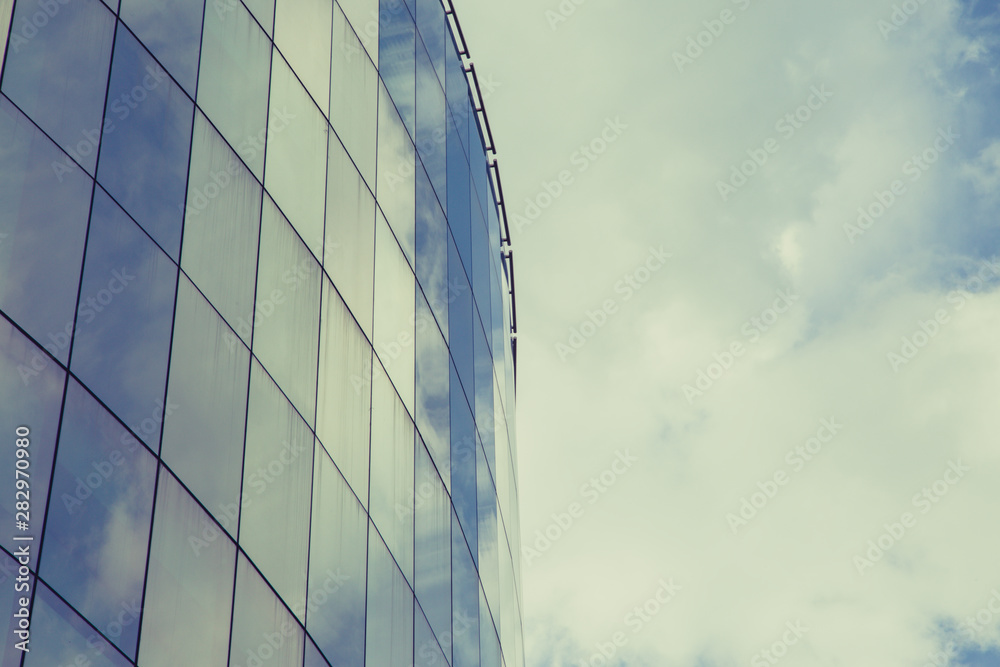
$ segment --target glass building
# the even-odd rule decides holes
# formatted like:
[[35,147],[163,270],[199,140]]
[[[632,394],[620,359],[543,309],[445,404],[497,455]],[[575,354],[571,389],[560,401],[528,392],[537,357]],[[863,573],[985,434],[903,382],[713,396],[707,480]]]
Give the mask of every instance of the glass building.
[[0,532],[0,609],[9,624],[0,646],[3,667],[224,667],[408,667],[412,665],[523,666],[515,433],[513,268],[493,144],[474,71],[450,0],[412,0],[0,0]]

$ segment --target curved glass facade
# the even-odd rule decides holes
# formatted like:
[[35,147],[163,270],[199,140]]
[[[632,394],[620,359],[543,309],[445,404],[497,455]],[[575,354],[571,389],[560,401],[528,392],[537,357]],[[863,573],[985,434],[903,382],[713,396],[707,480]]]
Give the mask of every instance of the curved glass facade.
[[2,665],[374,667],[523,665],[516,467],[512,266],[490,134],[454,10],[439,0],[0,0],[0,433],[3,439],[0,492],[0,611],[9,619],[0,654]]

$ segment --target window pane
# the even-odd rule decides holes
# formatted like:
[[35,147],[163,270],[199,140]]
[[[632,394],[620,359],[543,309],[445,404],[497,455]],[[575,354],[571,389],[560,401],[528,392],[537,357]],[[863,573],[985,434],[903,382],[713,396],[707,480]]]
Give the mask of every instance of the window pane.
[[480,592],[480,641],[481,667],[501,667],[501,657],[499,640],[490,611],[487,605],[486,599]]
[[58,499],[48,514],[41,576],[96,627],[130,657],[135,656],[155,484],[156,464],[154,457],[129,434],[101,405],[75,381],[71,381],[68,390],[53,484],[53,497]]
[[[65,371],[32,342],[21,334],[6,318],[0,316],[0,406],[0,427],[3,433],[13,434],[20,425],[30,428],[31,489],[34,493],[29,519],[30,531],[17,531],[20,535],[33,537],[36,550],[41,545],[43,521],[45,515],[59,419],[65,383]],[[15,524],[15,493],[2,493],[0,497],[0,522],[12,528]],[[4,446],[0,455],[0,462],[8,472],[15,470],[16,458],[14,446]],[[14,530],[0,532],[0,544],[11,552],[23,544],[12,539]],[[32,559],[31,569],[37,568],[37,560]]]
[[35,640],[30,646],[30,652],[24,653],[24,667],[51,667],[57,665],[76,665],[85,664],[89,667],[130,667],[129,661],[95,633],[91,627],[44,585],[39,584],[32,609],[32,629]]
[[374,335],[375,349],[407,409],[412,413],[414,389],[414,365],[415,281],[412,271],[389,228],[380,217],[377,229],[376,246],[375,299],[375,314]]
[[373,372],[372,395],[371,488],[369,510],[371,517],[407,579],[413,581],[413,513],[414,453],[414,432],[411,420],[380,366],[376,365]]
[[377,665],[381,667],[411,667],[413,654],[413,594],[374,527],[370,527],[369,543],[370,541],[366,649],[366,665]]
[[[378,66],[379,22],[380,0],[344,0],[338,3],[343,9],[344,14],[364,45],[374,63]],[[402,2],[395,3],[402,9]]]
[[448,328],[448,312],[449,296],[447,252],[448,246],[447,221],[426,175],[421,169],[417,174],[416,191],[416,258],[415,273],[432,310],[447,338]]
[[[415,611],[415,620],[414,635],[415,651],[413,667],[429,667],[450,664],[450,650],[447,651],[448,657],[447,659],[427,620],[417,607]],[[450,639],[450,630],[447,635]]]
[[235,667],[246,665],[266,665],[270,667],[299,667],[302,663],[304,636],[302,628],[264,581],[245,556],[240,554],[237,573],[233,617],[232,640],[229,665]]
[[416,17],[418,30],[434,65],[435,70],[442,84],[445,80],[445,54],[447,21],[444,8],[440,0],[416,0]]
[[239,538],[240,544],[289,607],[297,611],[305,609],[313,453],[313,434],[261,367],[254,361],[252,369],[243,478],[242,509]]
[[118,202],[176,262],[179,250],[192,123],[192,103],[126,30],[119,30],[117,34],[106,116],[109,120],[102,140],[98,179]]
[[324,267],[367,336],[372,333],[375,238],[375,200],[339,141],[331,136],[329,152],[329,173],[325,238]]
[[325,659],[319,650],[310,638],[306,636],[306,643],[305,654],[303,663],[303,667],[329,667],[329,663]]
[[71,368],[77,376],[155,451],[158,446],[165,407],[163,403],[178,269],[99,187],[95,193]]
[[[447,157],[446,142],[447,136],[445,120],[446,116],[445,94],[434,71],[434,67],[424,48],[420,46],[417,51],[416,133],[416,144],[420,157],[441,202],[447,202],[446,179]],[[439,0],[431,0],[440,8]]]
[[481,446],[477,450],[477,497],[478,525],[477,529],[478,547],[478,572],[484,588],[491,601],[498,601],[499,581],[499,529],[497,517],[497,499],[495,487],[487,463],[487,458]]
[[93,183],[80,169],[63,170],[63,161],[69,159],[5,98],[0,97],[0,202],[0,233],[4,234],[0,248],[0,308],[62,362],[67,363],[80,278]]
[[364,615],[359,612],[365,608],[367,516],[327,453],[317,446],[314,471],[312,523],[309,570],[310,574],[307,616],[307,629],[329,661],[339,667],[362,667],[364,663],[365,630]]
[[[274,20],[275,0],[244,0],[243,4],[246,5],[257,19],[269,36],[272,35]],[[219,0],[225,7],[227,12],[229,7],[235,4],[239,4],[239,0]]]
[[330,282],[326,279],[324,287],[318,397],[317,434],[356,494],[367,504],[368,492],[370,450],[369,446],[370,426],[372,350],[370,346]]
[[479,320],[484,331],[488,333],[492,329],[491,292],[490,284],[492,271],[490,240],[480,213],[475,210],[472,234],[473,244],[473,263],[470,277],[473,285]]
[[326,116],[329,112],[330,80],[332,3],[328,0],[276,0],[274,42],[303,83],[315,102]]
[[174,411],[166,417],[163,430],[162,458],[211,512],[234,535],[238,520],[249,366],[249,352],[189,281],[183,277],[180,281],[167,401]]
[[248,345],[251,340],[261,204],[261,187],[232,150],[199,111],[195,122],[181,267]]
[[[3,92],[90,173],[94,172],[102,122],[102,117],[115,23],[114,15],[98,0],[81,0],[58,6],[57,10],[30,39],[14,39],[3,76]],[[20,2],[14,14],[15,35],[19,35],[16,26],[33,25],[32,18],[41,6],[32,2]]]
[[315,413],[321,274],[317,262],[270,199],[266,197],[263,209],[255,316],[256,320],[253,344],[255,354],[311,426],[314,422]]
[[[456,135],[454,148],[458,151],[455,155],[462,154],[467,155],[468,129],[470,121],[475,122],[469,115],[468,99],[469,95],[469,85],[466,73],[453,38],[446,40],[445,59],[446,74],[445,79],[446,95]],[[449,145],[449,155],[453,146]],[[452,139],[449,135],[449,144]]]
[[139,663],[146,667],[174,667],[178,665],[222,665],[226,663],[229,643],[236,547],[222,530],[198,505],[169,472],[161,468],[151,544],[144,614],[139,650]]
[[328,123],[278,52],[274,50],[272,68],[269,129],[267,139],[267,161],[264,185],[314,255],[322,259],[326,175]]
[[457,517],[453,516],[452,540],[453,570],[453,641],[454,658],[452,663],[454,667],[479,667],[479,585],[475,563],[459,527]]
[[477,526],[478,526],[476,453],[477,443],[475,426],[469,406],[458,382],[454,367],[452,365],[451,389],[451,489],[454,506],[474,557],[478,557]]
[[474,327],[476,333],[475,342],[475,362],[474,399],[470,395],[470,400],[474,400],[474,411],[478,432],[485,450],[490,471],[494,469],[495,447],[495,437],[493,423],[494,414],[493,403],[493,364],[487,339],[482,329],[477,322]]
[[449,498],[442,481],[426,449],[421,445],[417,451],[415,478],[415,570],[414,577],[416,597],[446,654],[451,657],[451,515]]
[[120,15],[123,20],[157,59],[193,98],[197,85],[197,73],[205,0],[173,0],[167,3],[150,0],[122,0]]
[[449,334],[450,350],[459,374],[462,385],[469,396],[473,396],[474,386],[474,311],[472,290],[453,240],[449,238],[449,283],[451,291],[448,296],[451,300],[449,308]]
[[[271,55],[271,42],[239,0],[212,0],[206,13],[200,69],[200,83],[197,100],[198,104],[259,180],[263,179],[264,151],[266,136],[268,89]],[[251,9],[255,3],[249,2]]]
[[380,87],[378,153],[378,182],[376,194],[379,205],[412,266],[415,260],[415,151],[411,140],[384,89]]
[[372,61],[366,56],[361,43],[344,16],[339,4],[334,7],[333,44],[331,71],[330,121],[367,183],[374,185],[377,120],[376,106],[378,99],[378,73]]
[[449,372],[450,366],[448,348],[422,295],[418,293],[415,332],[415,352],[416,358],[415,373],[416,381],[415,410],[416,424],[438,469],[444,471],[446,487],[450,489],[450,477],[446,474],[450,467],[450,421]]
[[381,77],[404,122],[405,126],[411,137],[414,136],[415,42],[415,25],[410,12],[402,5],[401,0],[381,0],[379,15],[379,47],[378,66]]
[[450,129],[447,146],[447,211],[448,223],[461,258],[466,270],[471,267],[471,241],[472,203],[471,176],[467,160],[457,137],[457,131]]

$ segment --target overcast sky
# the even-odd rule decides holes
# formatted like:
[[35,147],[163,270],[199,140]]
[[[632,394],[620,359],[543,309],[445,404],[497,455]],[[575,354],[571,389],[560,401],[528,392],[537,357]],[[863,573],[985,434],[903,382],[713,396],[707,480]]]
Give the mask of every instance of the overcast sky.
[[455,0],[483,84],[504,178],[516,257],[519,316],[518,441],[524,561],[526,648],[529,666],[845,666],[1000,665],[1000,447],[997,443],[1000,305],[1000,115],[997,111],[1000,15],[997,1],[617,0]]

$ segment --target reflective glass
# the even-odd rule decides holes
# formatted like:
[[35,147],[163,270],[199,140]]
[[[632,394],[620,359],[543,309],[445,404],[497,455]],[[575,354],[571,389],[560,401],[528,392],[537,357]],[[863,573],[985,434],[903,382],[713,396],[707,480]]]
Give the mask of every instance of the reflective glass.
[[370,528],[369,572],[367,608],[366,665],[377,665],[381,667],[412,667],[413,649],[413,594],[374,527]]
[[182,268],[244,341],[249,345],[252,326],[261,204],[261,186],[201,113],[196,112],[181,263]]
[[489,237],[484,224],[483,218],[478,209],[474,209],[472,233],[473,249],[472,255],[473,259],[470,276],[473,287],[478,314],[478,318],[484,331],[489,333],[492,329],[491,290],[491,249],[489,243]]
[[276,0],[274,41],[325,116],[329,114],[330,82],[332,4],[331,0]]
[[474,327],[475,333],[475,385],[474,396],[469,397],[474,403],[474,412],[480,437],[485,450],[489,468],[491,472],[495,467],[495,444],[493,396],[493,364],[487,339],[477,321]]
[[[250,10],[269,36],[273,34],[273,30],[275,7],[275,0],[243,0],[243,2]],[[241,0],[213,0],[213,5],[217,6],[221,4],[227,9],[233,5],[239,4]]]
[[[94,170],[102,123],[102,117],[115,23],[114,15],[98,0],[80,0],[59,5],[50,18],[35,2],[18,2],[13,19],[15,31],[3,77],[2,91],[92,175]],[[38,23],[42,25],[29,33],[34,36],[26,40],[16,28],[27,26],[37,27]],[[46,23],[32,21],[39,13],[46,18]]]
[[412,511],[414,494],[414,434],[413,423],[380,366],[376,365],[373,371],[372,396],[371,479],[369,509],[371,517],[408,581],[413,581],[413,563],[414,519]]
[[448,223],[464,265],[467,269],[471,268],[471,253],[472,195],[469,165],[460,144],[455,130],[450,130],[447,145],[447,211]]
[[334,7],[333,28],[333,44],[331,70],[331,84],[330,117],[331,123],[368,184],[374,185],[377,121],[376,106],[378,102],[378,73],[372,61],[365,55],[361,42],[347,21],[339,4]]
[[375,200],[339,141],[331,137],[329,151],[329,171],[324,258],[324,267],[337,286],[340,293],[367,336],[372,333],[375,238]]
[[138,435],[155,451],[158,446],[165,407],[163,401],[165,388],[178,268],[121,209],[99,188],[95,192],[73,349],[71,370]]
[[314,424],[315,412],[321,276],[319,265],[269,198],[265,198],[262,220],[253,344],[254,353],[310,425]]
[[316,257],[322,259],[323,231],[325,200],[328,124],[321,112],[294,75],[278,52],[274,50],[272,62],[271,90],[267,139],[267,157],[264,185],[282,211]]
[[39,584],[33,604],[31,628],[34,641],[30,645],[30,651],[24,654],[24,667],[44,667],[85,665],[89,667],[130,667],[130,662],[101,637],[82,619],[44,584]]
[[442,481],[427,451],[423,446],[419,446],[415,463],[415,556],[414,589],[418,601],[446,655],[451,658],[451,515],[449,498]]
[[145,667],[175,667],[179,665],[224,665],[228,655],[236,549],[234,544],[166,469],[160,469],[147,579],[147,585],[139,650],[139,663]]
[[384,89],[380,87],[378,154],[378,183],[376,193],[379,206],[397,237],[411,265],[415,262],[415,168],[416,163],[414,147]]
[[501,667],[501,654],[499,640],[487,601],[486,597],[480,592],[480,645],[481,667]]
[[478,549],[478,571],[484,589],[491,600],[498,600],[499,588],[499,529],[497,517],[497,500],[496,491],[487,462],[487,457],[482,447],[477,447],[477,453],[478,525],[477,532],[479,544]]
[[105,4],[115,12],[117,13],[119,8],[120,0],[103,0]]
[[[445,95],[434,70],[431,60],[422,46],[418,45],[416,64],[417,89],[416,94],[416,145],[420,157],[441,202],[447,202],[446,178],[447,174],[447,155],[446,106]],[[430,0],[440,8],[440,0]]]
[[118,30],[116,40],[97,178],[116,200],[176,262],[179,252],[194,105],[127,30]]
[[183,276],[180,281],[167,398],[171,411],[164,420],[162,458],[222,524],[234,535],[238,520],[249,368],[249,351],[187,279]]
[[77,299],[93,182],[78,168],[62,170],[66,156],[5,98],[0,97],[0,202],[0,309],[12,318],[63,363],[67,362]]
[[[12,0],[4,0],[0,5],[0,72],[2,72],[5,62],[5,58],[8,36],[10,32],[10,28],[12,16],[13,4]],[[15,39],[24,39],[20,34],[16,34]]]
[[[468,136],[468,129],[470,121],[475,122],[468,114],[469,83],[463,65],[453,38],[446,38],[445,59],[446,74],[445,79],[445,88],[451,117],[449,123],[449,132],[456,131],[454,148],[460,153],[467,156]],[[449,143],[453,140],[449,134]]]
[[[413,667],[430,667],[450,664],[450,650],[443,650],[424,615],[418,607],[415,611],[414,642],[414,658]],[[447,651],[448,658],[444,657]],[[448,635],[450,639],[450,630]]]
[[415,273],[433,312],[446,336],[448,331],[448,308],[449,300],[448,269],[448,242],[447,221],[426,175],[422,169],[417,173],[416,190],[416,252]]
[[324,286],[319,373],[317,431],[318,436],[357,495],[367,504],[370,450],[369,446],[370,426],[372,350],[369,344],[341,300],[329,280],[324,280]]
[[459,527],[457,517],[453,515],[452,542],[453,566],[452,570],[453,614],[452,630],[453,636],[453,667],[479,667],[479,636],[480,632],[479,613],[479,585],[475,563]]
[[256,361],[252,365],[243,479],[242,506],[239,537],[240,544],[278,593],[293,610],[304,610],[306,598],[306,569],[308,560],[313,450],[313,434]]
[[13,619],[18,612],[23,614],[20,602],[26,592],[35,588],[35,579],[34,575],[29,575],[25,581],[17,582],[19,563],[5,552],[0,551],[0,613],[6,619],[11,619],[8,623],[9,630],[0,637],[0,664],[17,667],[20,663],[23,652],[15,646],[23,640],[12,632],[15,628]]
[[492,356],[494,364],[494,374],[500,387],[494,400],[495,403],[501,403],[500,398],[504,396],[503,385],[505,381],[505,371],[504,366],[507,352],[506,345],[507,336],[504,326],[503,308],[505,307],[501,294],[501,284],[496,271],[494,270],[491,277],[491,331],[487,332],[492,344]]
[[367,516],[327,453],[317,446],[314,470],[312,526],[309,569],[310,574],[308,606],[306,611],[307,629],[329,661],[339,667],[360,667],[364,666],[365,624],[364,614],[366,589]]
[[405,406],[412,414],[414,390],[414,344],[415,314],[415,278],[392,233],[379,215],[376,238],[376,251],[374,337],[375,349]]
[[157,59],[193,98],[197,87],[199,51],[201,42],[203,18],[206,0],[176,0],[166,3],[155,0],[121,0],[120,17]]
[[233,611],[233,622],[229,666],[242,667],[246,665],[266,665],[270,667],[301,667],[304,647],[304,632],[299,624],[275,595],[261,576],[241,553],[238,560]]
[[[488,208],[488,156],[484,148],[483,139],[478,123],[472,123],[469,130],[472,135],[471,144],[470,164],[474,188],[474,205],[478,204],[480,219],[483,219]],[[485,226],[485,222],[481,223]]]
[[476,426],[468,404],[459,384],[454,366],[452,366],[451,385],[451,489],[453,502],[473,555],[478,558],[477,526],[478,528],[476,452],[477,448]]
[[86,618],[125,653],[134,659],[137,639],[156,476],[156,459],[129,434],[127,430],[75,381],[71,381],[68,388],[52,488],[54,500],[46,524],[46,541],[40,575]]
[[325,659],[322,654],[310,638],[306,636],[306,643],[303,667],[329,667],[329,663]]
[[397,107],[410,137],[414,136],[415,50],[415,23],[409,11],[399,0],[381,0],[379,15],[379,51],[378,64],[379,72],[393,101]]
[[449,256],[448,261],[450,294],[449,317],[449,336],[450,350],[459,374],[462,385],[469,396],[474,396],[474,326],[478,327],[478,323],[474,324],[474,311],[472,291],[453,239],[449,239]]
[[447,473],[450,467],[450,421],[449,372],[450,366],[448,348],[422,295],[418,291],[415,333],[415,387],[415,421],[435,464],[444,473],[446,486],[450,489],[450,477]]
[[[271,53],[271,42],[239,0],[212,0],[206,13],[200,68],[200,84],[197,98],[198,104],[259,180],[263,179]],[[255,3],[247,2],[251,9]],[[273,12],[273,0],[270,4]]]
[[[379,22],[380,0],[343,0],[338,2],[347,19],[357,34],[374,63],[378,66],[379,46]],[[397,2],[400,8],[402,8],[402,4]]]
[[501,643],[508,665],[514,665],[512,652],[515,642],[515,625],[518,621],[516,614],[516,604],[514,594],[514,584],[510,553],[507,549],[501,549],[501,580],[500,601],[500,620],[499,627]]
[[[17,499],[14,492],[0,494],[0,522],[11,528],[0,533],[0,545],[12,552],[22,543],[13,541],[15,521],[24,520],[30,525],[27,531],[18,530],[17,535],[33,537],[35,548],[41,546],[43,522],[45,515],[59,419],[65,383],[65,371],[32,342],[21,334],[6,318],[0,316],[0,406],[0,428],[4,434],[14,434],[20,426],[28,427],[30,468],[27,472],[30,484],[31,504],[28,517],[15,517]],[[9,482],[5,481],[5,488],[14,489],[16,476],[16,447],[11,443],[0,450],[0,463],[9,474]],[[31,569],[37,569],[37,560],[32,558]]]
[[435,70],[442,84],[445,80],[445,56],[447,21],[441,0],[415,0],[416,8],[416,20],[418,31],[429,54]]

